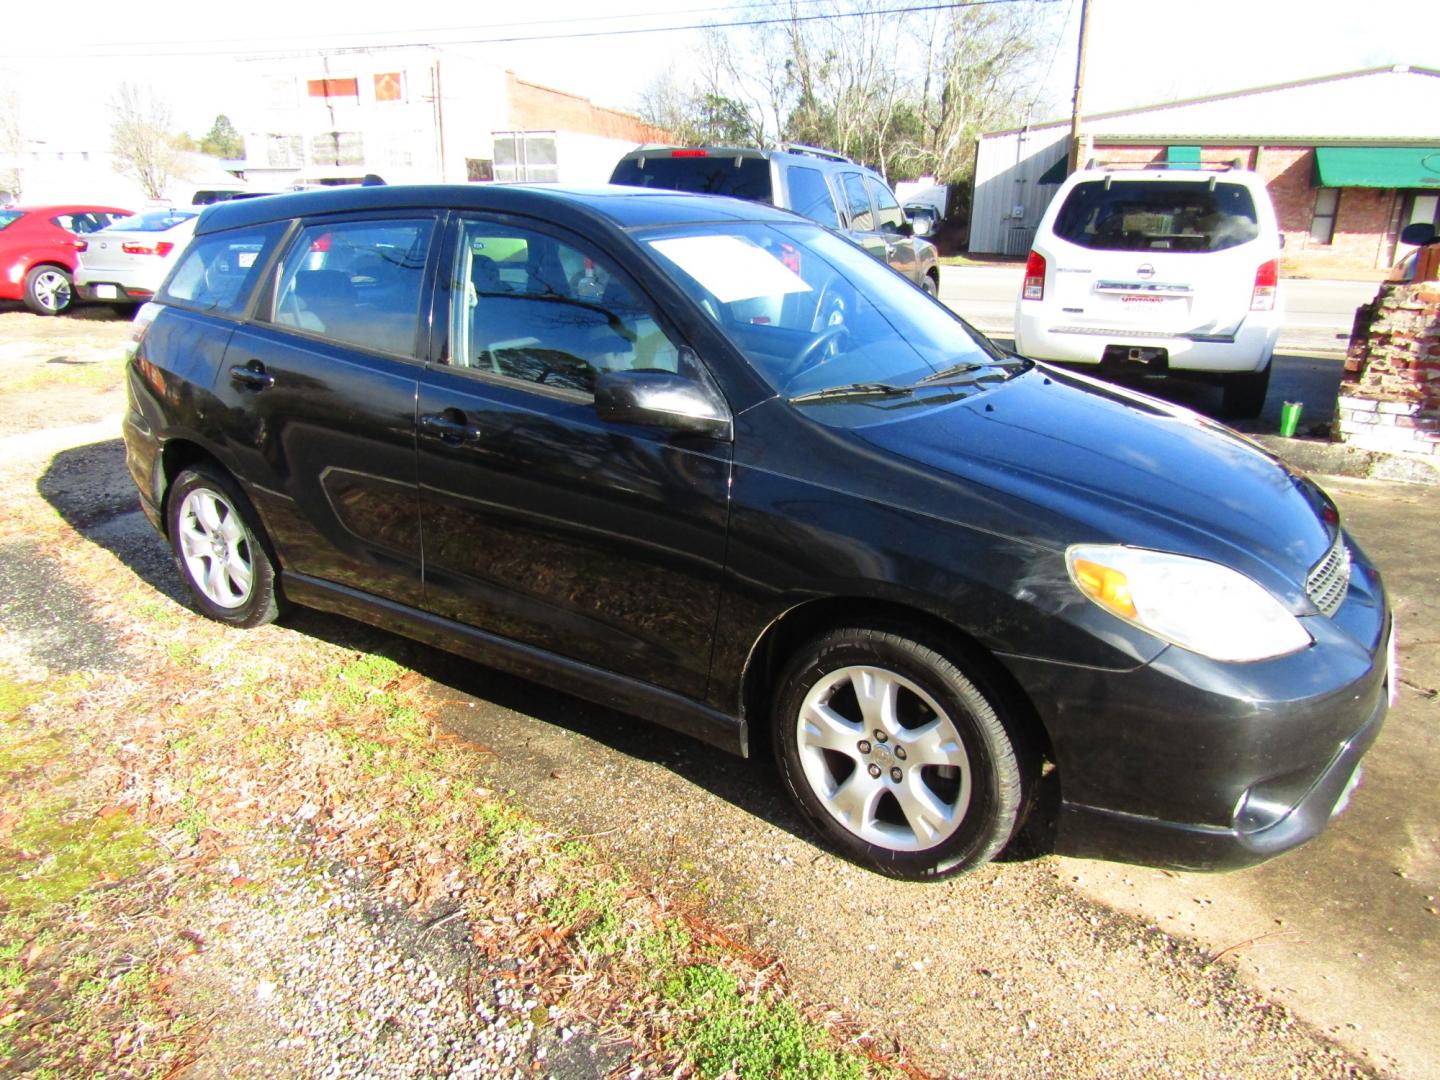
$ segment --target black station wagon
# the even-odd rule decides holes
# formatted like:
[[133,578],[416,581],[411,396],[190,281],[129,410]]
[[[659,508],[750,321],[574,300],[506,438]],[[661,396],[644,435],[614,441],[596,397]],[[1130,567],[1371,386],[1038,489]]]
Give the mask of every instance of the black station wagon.
[[607,189],[471,186],[359,188],[224,203],[209,209],[158,297],[139,314],[124,430],[130,472],[204,614],[241,627],[263,623],[290,601],[347,614],[554,685],[742,754],[768,744],[799,807],[845,855],[898,877],[938,876],[976,866],[1004,849],[1024,819],[1042,775],[1059,789],[1056,842],[1061,851],[1196,868],[1251,864],[1314,837],[1347,795],[1385,714],[1393,677],[1390,618],[1380,579],[1320,488],[1238,435],[1189,411],[1004,353],[922,290],[841,237],[786,211],[725,198]]

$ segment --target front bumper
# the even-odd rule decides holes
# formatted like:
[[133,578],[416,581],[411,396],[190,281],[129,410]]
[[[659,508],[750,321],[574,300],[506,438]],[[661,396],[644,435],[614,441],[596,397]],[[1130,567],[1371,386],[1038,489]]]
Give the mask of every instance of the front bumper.
[[1142,332],[1136,329],[1051,326],[1049,315],[1029,312],[1022,301],[1018,306],[1015,323],[1016,350],[1025,356],[1046,361],[1079,364],[1100,364],[1108,348],[1164,350],[1170,371],[1225,373],[1259,371],[1273,354],[1280,327],[1280,318],[1270,318],[1270,313],[1249,316],[1233,335],[1209,336],[1189,336]]
[[1055,847],[1060,853],[1195,870],[1231,869],[1258,863],[1304,843],[1321,832],[1357,778],[1360,760],[1377,736],[1387,712],[1394,679],[1391,623],[1378,573],[1357,558],[1347,600],[1334,617],[1313,616],[1305,620],[1316,643],[1291,656],[1250,664],[1224,664],[1171,646],[1149,664],[1129,672],[1098,671],[1017,658],[1005,660],[1035,704],[1049,732],[1062,796]]

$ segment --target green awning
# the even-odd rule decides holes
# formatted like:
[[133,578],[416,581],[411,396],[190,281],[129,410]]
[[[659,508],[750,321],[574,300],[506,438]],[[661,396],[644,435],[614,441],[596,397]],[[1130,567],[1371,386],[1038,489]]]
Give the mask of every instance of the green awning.
[[1201,165],[1201,146],[1167,146],[1166,162],[1175,167],[1185,169],[1199,169]]
[[1068,157],[1061,157],[1041,175],[1036,183],[1041,185],[1062,183],[1068,175]]
[[1316,187],[1358,187],[1392,189],[1440,188],[1440,146],[1428,147],[1317,147],[1315,151]]

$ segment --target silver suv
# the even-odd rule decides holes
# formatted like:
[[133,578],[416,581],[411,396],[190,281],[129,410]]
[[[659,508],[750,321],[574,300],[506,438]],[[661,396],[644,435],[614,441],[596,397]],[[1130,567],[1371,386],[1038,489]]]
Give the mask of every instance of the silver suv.
[[[783,150],[719,147],[645,147],[626,154],[613,170],[610,183],[691,193],[725,195],[786,208],[841,232],[932,295],[938,295],[939,277],[936,248],[918,235],[916,227],[880,175],[836,152],[788,143]],[[920,234],[928,232],[929,220],[921,223]]]

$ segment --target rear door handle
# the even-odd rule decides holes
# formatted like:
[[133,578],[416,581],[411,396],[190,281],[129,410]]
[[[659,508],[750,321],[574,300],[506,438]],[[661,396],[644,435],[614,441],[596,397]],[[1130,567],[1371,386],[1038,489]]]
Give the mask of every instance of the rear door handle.
[[421,429],[439,438],[450,445],[459,445],[480,442],[481,433],[479,428],[469,423],[461,410],[452,408],[437,414],[423,414],[419,419]]
[[232,366],[230,373],[232,381],[246,388],[259,391],[269,388],[274,382],[274,377],[265,371],[263,364],[257,360],[253,360],[244,366]]

